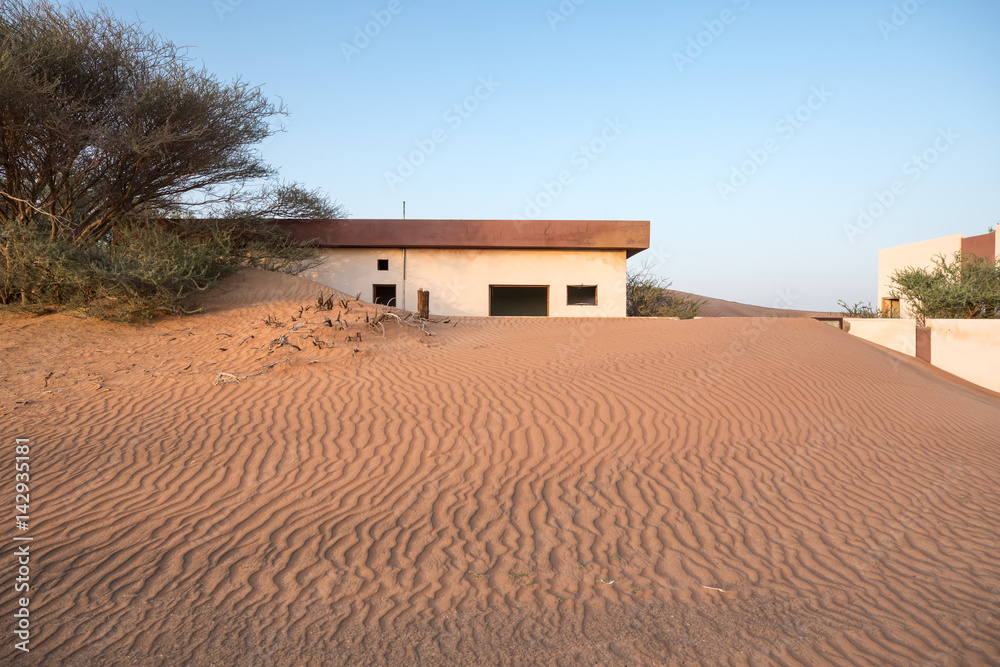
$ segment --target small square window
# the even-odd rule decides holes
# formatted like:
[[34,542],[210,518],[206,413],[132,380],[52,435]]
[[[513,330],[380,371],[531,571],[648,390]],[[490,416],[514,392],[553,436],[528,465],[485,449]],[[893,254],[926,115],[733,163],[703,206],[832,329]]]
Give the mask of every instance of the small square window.
[[597,286],[584,286],[567,286],[567,305],[582,305],[597,306]]
[[380,271],[389,271],[389,259],[377,259],[377,269]]

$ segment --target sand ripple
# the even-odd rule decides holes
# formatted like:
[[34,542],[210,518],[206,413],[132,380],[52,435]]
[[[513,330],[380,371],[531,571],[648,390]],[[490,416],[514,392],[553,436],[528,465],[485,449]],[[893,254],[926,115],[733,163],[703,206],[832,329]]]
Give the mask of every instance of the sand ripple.
[[[563,664],[896,665],[997,664],[1000,660],[1000,398],[810,320],[673,321],[465,320],[431,326],[433,337],[391,326],[386,337],[322,350],[307,345],[269,372],[221,387],[211,382],[220,371],[244,375],[277,357],[235,343],[253,333],[256,346],[270,333],[258,323],[270,309],[286,316],[300,300],[263,305],[234,298],[227,308],[129,333],[91,323],[4,322],[0,331],[42,351],[32,364],[4,363],[4,396],[33,401],[2,412],[3,432],[29,434],[37,451],[33,650],[16,664],[111,665]],[[55,342],[78,336],[75,346],[39,347],[44,329]],[[59,364],[62,369],[42,394],[41,373]],[[0,613],[10,619],[14,601],[5,593]],[[0,556],[9,565],[14,547],[7,543]],[[8,637],[0,660],[15,656]],[[312,287],[293,295],[308,305]]]

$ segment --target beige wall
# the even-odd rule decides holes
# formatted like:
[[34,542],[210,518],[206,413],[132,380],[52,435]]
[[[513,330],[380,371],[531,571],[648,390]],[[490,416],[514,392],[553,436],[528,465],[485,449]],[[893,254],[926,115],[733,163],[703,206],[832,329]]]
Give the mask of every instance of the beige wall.
[[[316,269],[303,272],[301,276],[352,295],[361,294],[361,299],[370,303],[373,299],[373,284],[397,284],[397,301],[402,301],[403,265],[404,256],[402,249],[324,249],[320,251],[324,263]],[[389,259],[389,271],[377,271],[377,263],[378,259]],[[396,303],[396,307],[404,308],[403,303]],[[415,299],[413,305],[415,310]]]
[[[304,272],[302,276],[351,294],[361,293],[364,300],[372,300],[372,284],[397,284],[398,307],[415,311],[417,289],[430,291],[430,310],[433,315],[463,315],[484,316],[489,314],[489,285],[549,285],[549,315],[555,317],[625,317],[625,296],[626,256],[624,251],[500,250],[388,249],[322,249],[324,263],[315,270]],[[598,306],[567,306],[566,285],[597,285]],[[390,272],[381,272],[376,270],[378,258],[390,259]]]
[[[891,277],[896,271],[910,267],[919,268],[928,268],[934,265],[933,259],[938,255],[943,255],[950,260],[955,252],[961,251],[963,235],[957,234],[926,241],[909,244],[881,250],[879,256],[877,302],[875,306],[880,308],[882,299],[888,298],[891,288]],[[901,303],[901,317],[906,318],[913,316],[906,303]]]
[[845,323],[850,323],[849,333],[865,340],[902,353],[911,356],[916,356],[916,320],[910,319],[845,318]]
[[926,323],[931,329],[931,358],[934,365],[955,375],[1000,393],[1000,320],[930,320]]
[[[927,319],[926,324],[930,329],[930,358],[933,365],[961,378],[1000,393],[1000,320]],[[916,321],[912,319],[870,319],[845,318],[845,322],[850,324],[849,333],[865,340],[911,356],[916,356]]]

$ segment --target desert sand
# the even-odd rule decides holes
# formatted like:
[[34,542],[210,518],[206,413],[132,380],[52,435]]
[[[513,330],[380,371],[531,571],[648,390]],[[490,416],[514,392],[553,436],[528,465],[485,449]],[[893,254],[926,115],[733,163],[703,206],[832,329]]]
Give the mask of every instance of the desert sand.
[[31,439],[31,652],[14,650],[14,520],[0,545],[0,615],[4,619],[0,663],[20,665],[392,665],[456,664],[773,665],[984,665],[1000,663],[1000,396],[809,319],[604,320],[454,319],[419,328],[387,322],[384,335],[363,322],[373,307],[355,303],[316,313],[318,285],[293,277],[249,272],[230,280],[200,314],[133,328],[63,315],[0,318],[0,418],[3,502],[12,514],[14,437]]
[[791,309],[777,306],[783,306],[786,300],[791,300],[789,295],[780,296],[776,295],[775,301],[777,305],[772,307],[759,306],[726,300],[685,292],[668,290],[675,295],[702,303],[699,312],[699,317],[751,317],[755,318],[792,317],[803,317],[807,318],[824,317],[843,317],[842,313],[834,312],[812,311]]

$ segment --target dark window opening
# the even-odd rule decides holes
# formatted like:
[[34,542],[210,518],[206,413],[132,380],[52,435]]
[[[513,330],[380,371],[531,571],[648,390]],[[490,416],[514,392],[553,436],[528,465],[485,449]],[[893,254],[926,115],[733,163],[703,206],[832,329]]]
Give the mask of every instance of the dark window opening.
[[373,303],[390,306],[396,306],[396,284],[390,285],[373,285]]
[[567,305],[584,305],[597,306],[597,286],[584,286],[567,286]]
[[389,271],[389,259],[377,259],[377,271]]
[[490,285],[490,316],[525,316],[544,317],[548,316],[548,286],[502,286]]

